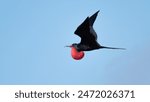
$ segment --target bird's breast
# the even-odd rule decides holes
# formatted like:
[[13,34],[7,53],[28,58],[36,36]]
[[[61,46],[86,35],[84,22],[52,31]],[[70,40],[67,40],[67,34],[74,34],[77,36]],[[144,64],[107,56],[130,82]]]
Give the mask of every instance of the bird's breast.
[[71,55],[73,59],[78,60],[82,59],[84,56],[84,52],[82,51],[78,52],[80,51],[77,51],[73,46],[71,49]]

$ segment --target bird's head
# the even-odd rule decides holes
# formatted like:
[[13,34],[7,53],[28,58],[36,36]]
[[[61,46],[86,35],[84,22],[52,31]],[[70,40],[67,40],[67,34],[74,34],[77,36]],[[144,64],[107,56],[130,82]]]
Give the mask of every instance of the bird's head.
[[71,55],[73,59],[78,60],[82,59],[84,56],[84,52],[82,51],[78,51],[77,48],[78,48],[76,43],[71,44],[73,45],[67,46],[65,47],[70,47],[71,49]]

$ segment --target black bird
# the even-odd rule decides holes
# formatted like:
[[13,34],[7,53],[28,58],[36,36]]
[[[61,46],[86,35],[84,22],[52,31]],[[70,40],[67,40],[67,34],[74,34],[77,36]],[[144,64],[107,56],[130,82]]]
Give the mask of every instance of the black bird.
[[[108,47],[100,45],[97,41],[97,35],[93,27],[93,25],[96,19],[99,12],[98,10],[97,12],[90,17],[88,17],[84,20],[82,24],[78,26],[74,33],[80,37],[81,39],[80,43],[74,43],[70,46],[67,46],[72,48],[72,49],[71,53],[73,58],[78,60],[79,59],[83,58],[84,54],[83,50],[84,51],[89,51],[103,48],[110,49],[120,49],[124,50],[124,48],[120,48]],[[79,56],[80,55],[82,56]]]

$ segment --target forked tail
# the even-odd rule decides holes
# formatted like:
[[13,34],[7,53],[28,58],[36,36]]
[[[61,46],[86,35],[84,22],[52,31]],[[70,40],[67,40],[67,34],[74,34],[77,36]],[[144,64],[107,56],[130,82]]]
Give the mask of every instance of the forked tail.
[[101,46],[101,48],[111,49],[115,49],[126,50],[125,48],[119,48],[111,47]]

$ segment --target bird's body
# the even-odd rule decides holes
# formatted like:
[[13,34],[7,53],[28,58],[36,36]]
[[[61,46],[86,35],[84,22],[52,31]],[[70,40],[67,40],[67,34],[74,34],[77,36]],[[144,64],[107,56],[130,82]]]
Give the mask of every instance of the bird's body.
[[98,49],[102,48],[111,49],[124,49],[122,48],[117,48],[109,47],[101,46],[97,41],[97,35],[93,27],[93,25],[95,21],[99,11],[98,11],[90,17],[88,17],[84,20],[82,24],[78,26],[74,33],[80,37],[81,39],[80,43],[76,44],[78,43],[75,43],[70,46],[72,50],[71,49],[71,54],[74,59],[78,60],[83,58],[84,56],[84,52],[82,51],[89,51]]

